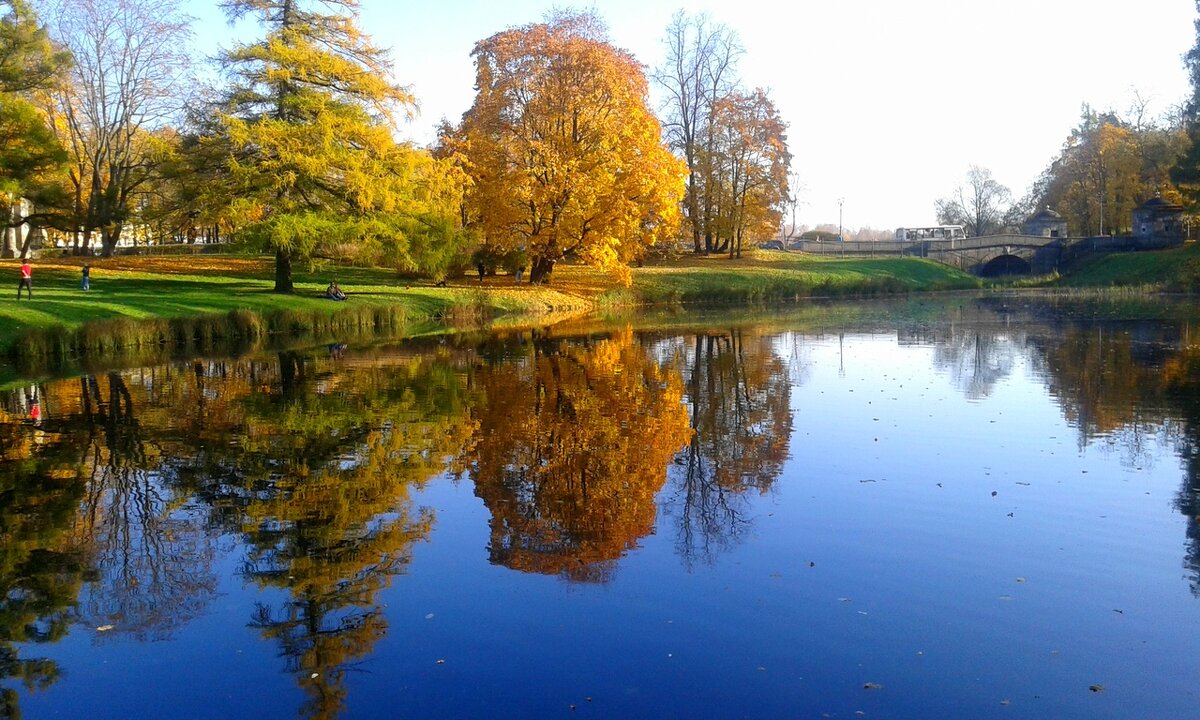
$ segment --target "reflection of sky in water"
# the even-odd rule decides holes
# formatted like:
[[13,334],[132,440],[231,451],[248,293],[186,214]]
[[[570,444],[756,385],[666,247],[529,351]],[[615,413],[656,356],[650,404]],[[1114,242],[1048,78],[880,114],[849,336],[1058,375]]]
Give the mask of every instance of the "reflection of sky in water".
[[[722,490],[737,516],[709,518],[708,536],[680,544],[685,467],[673,463],[659,499],[654,529],[625,552],[602,582],[569,582],[564,575],[518,572],[489,562],[491,512],[468,479],[439,475],[411,495],[412,506],[433,509],[432,531],[411,547],[411,560],[365,608],[382,613],[386,629],[364,653],[338,669],[346,717],[550,717],[572,712],[604,717],[850,717],[1088,718],[1186,717],[1196,705],[1194,679],[1200,675],[1200,604],[1191,594],[1182,561],[1189,520],[1173,506],[1181,485],[1180,465],[1163,423],[1147,425],[1137,453],[1120,450],[1121,432],[1084,439],[1046,388],[1046,371],[1016,332],[977,346],[975,333],[900,343],[895,334],[783,335],[767,343],[780,362],[793,414],[787,462],[769,489]],[[309,678],[283,672],[280,647],[249,626],[257,603],[281,608],[296,597],[285,585],[253,583],[245,573],[245,537],[227,531],[205,539],[214,586],[205,605],[158,642],[142,642],[120,628],[103,638],[90,626],[77,625],[64,640],[35,650],[62,663],[66,674],[47,691],[22,695],[24,716],[150,716],[296,718]],[[347,472],[367,464],[370,456],[358,446],[334,456],[334,465]],[[656,341],[656,356],[693,350],[692,338]],[[704,556],[681,558],[681,548],[713,543]],[[512,492],[532,509],[538,498],[527,485]],[[761,346],[745,342],[746,368]],[[706,407],[729,408],[730,395]],[[685,392],[692,363],[683,362]]]

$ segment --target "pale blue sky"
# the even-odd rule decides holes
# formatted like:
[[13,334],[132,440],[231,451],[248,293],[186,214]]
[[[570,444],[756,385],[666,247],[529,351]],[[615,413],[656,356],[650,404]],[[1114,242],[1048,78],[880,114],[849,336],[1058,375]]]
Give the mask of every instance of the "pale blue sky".
[[[959,185],[970,164],[985,166],[1019,197],[1059,150],[1087,101],[1099,109],[1127,110],[1136,88],[1159,114],[1189,92],[1180,56],[1194,43],[1194,0],[1144,0],[1138,3],[1106,3],[1093,0],[895,0],[683,2],[676,0],[607,0],[590,4],[608,23],[612,40],[652,68],[661,62],[663,33],[674,10],[703,11],[737,31],[746,49],[740,72],[745,85],[766,87],[790,126],[789,143],[804,190],[799,221],[812,225],[838,222],[837,198],[844,198],[844,225],[883,228],[932,223],[934,201]],[[392,49],[397,81],[412,88],[421,105],[421,115],[403,130],[417,142],[429,142],[441,117],[456,121],[472,102],[474,73],[470,53],[475,42],[505,28],[537,21],[556,3],[549,0],[473,1],[362,0],[362,26],[382,45]],[[204,49],[228,42],[232,31],[222,22],[214,0],[188,0],[198,19],[198,46]]]

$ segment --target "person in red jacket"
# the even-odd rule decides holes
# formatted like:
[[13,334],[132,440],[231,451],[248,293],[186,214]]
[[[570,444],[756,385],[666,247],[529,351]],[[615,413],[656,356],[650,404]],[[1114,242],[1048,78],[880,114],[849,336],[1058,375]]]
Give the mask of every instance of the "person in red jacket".
[[20,270],[20,279],[18,287],[17,298],[19,302],[21,295],[21,290],[25,289],[28,295],[28,299],[32,300],[32,286],[31,267],[28,260],[24,260]]

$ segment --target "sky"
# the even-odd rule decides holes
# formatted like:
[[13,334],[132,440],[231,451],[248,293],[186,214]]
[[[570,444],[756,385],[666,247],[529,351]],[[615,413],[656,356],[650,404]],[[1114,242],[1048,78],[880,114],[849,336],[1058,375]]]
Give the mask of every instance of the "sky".
[[[1097,110],[1129,111],[1136,94],[1148,100],[1152,114],[1162,114],[1190,93],[1182,56],[1195,42],[1196,3],[1192,0],[1142,0],[1136,4],[1090,0],[768,0],[603,0],[588,4],[537,0],[361,0],[361,26],[380,45],[391,49],[396,81],[408,87],[418,99],[421,112],[400,131],[417,144],[429,144],[442,117],[457,122],[474,99],[474,68],[470,53],[476,42],[507,28],[540,21],[553,6],[592,8],[607,21],[611,43],[633,53],[650,70],[662,64],[665,31],[673,12],[702,13],[734,30],[746,51],[738,65],[744,86],[766,88],[789,127],[788,140],[799,188],[798,224],[839,223],[839,199],[844,227],[886,229],[935,223],[934,201],[955,191],[972,165],[985,167],[1018,198],[1056,156],[1087,103]],[[228,28],[213,0],[186,0],[197,20],[198,47],[215,49],[252,28]]]

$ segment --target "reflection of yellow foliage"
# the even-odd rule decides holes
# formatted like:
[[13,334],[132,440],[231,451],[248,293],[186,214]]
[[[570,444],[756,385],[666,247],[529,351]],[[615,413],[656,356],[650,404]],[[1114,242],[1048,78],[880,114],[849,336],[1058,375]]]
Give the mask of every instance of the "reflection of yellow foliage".
[[1158,372],[1134,359],[1131,339],[1126,335],[1106,335],[1101,331],[1069,330],[1064,338],[1046,351],[1046,361],[1050,371],[1051,392],[1061,399],[1064,415],[1087,436],[1111,433],[1137,420],[1149,397],[1162,391],[1161,377]]
[[473,448],[459,456],[460,467],[470,470],[478,494],[492,511],[492,560],[517,569],[567,575],[581,580],[603,574],[603,564],[617,558],[653,529],[656,511],[655,495],[665,482],[667,464],[690,436],[679,373],[655,363],[627,332],[589,346],[569,346],[556,351],[538,351],[522,362],[489,368],[481,373],[480,382],[486,398],[475,411],[480,423]]

